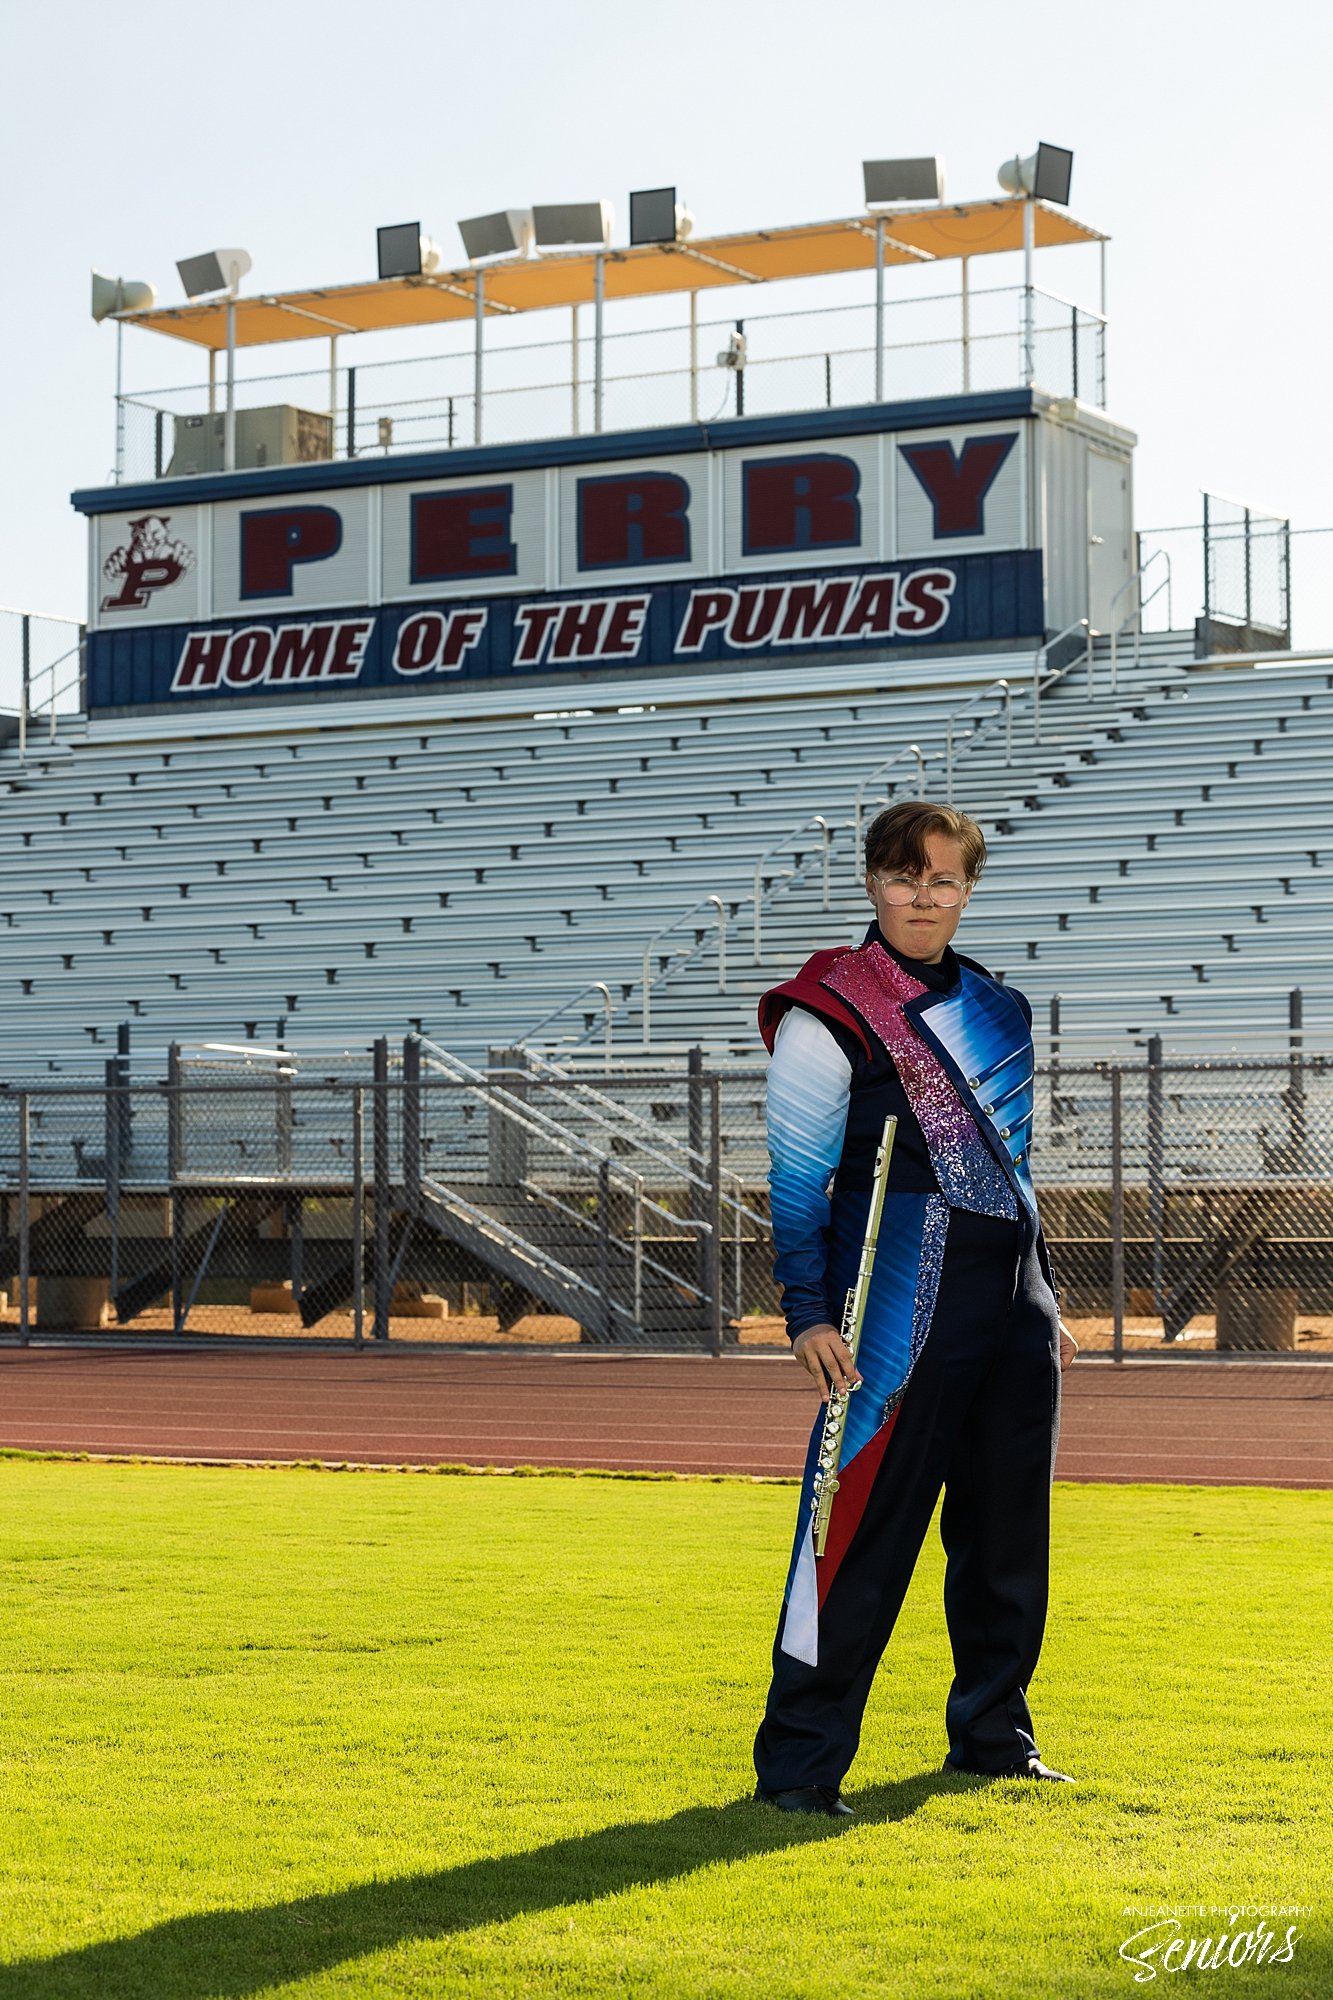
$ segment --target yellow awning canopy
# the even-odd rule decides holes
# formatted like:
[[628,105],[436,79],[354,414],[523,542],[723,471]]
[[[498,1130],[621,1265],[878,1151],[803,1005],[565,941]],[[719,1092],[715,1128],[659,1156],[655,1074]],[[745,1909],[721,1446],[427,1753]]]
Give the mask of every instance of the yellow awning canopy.
[[[483,310],[493,316],[589,303],[594,299],[596,254],[582,250],[540,254],[416,278],[389,279],[242,298],[234,302],[238,348],[339,334],[382,331],[469,319],[474,315],[477,276],[483,279]],[[659,245],[607,250],[604,254],[604,296],[608,301],[874,269],[875,218],[864,216]],[[885,215],[885,264],[900,265],[1020,250],[1023,242],[1023,200],[999,199],[892,211]],[[126,323],[220,351],[227,346],[226,301],[208,301],[118,315]],[[1064,211],[1037,201],[1033,206],[1037,248],[1100,242],[1105,236]]]

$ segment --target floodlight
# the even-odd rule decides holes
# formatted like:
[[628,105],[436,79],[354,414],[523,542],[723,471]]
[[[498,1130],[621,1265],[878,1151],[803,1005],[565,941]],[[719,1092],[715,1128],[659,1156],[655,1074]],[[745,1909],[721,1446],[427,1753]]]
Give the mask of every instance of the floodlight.
[[604,201],[553,205],[535,205],[532,211],[536,244],[541,247],[584,246],[609,247],[613,225],[613,205]]
[[136,281],[119,278],[111,279],[95,271],[92,275],[90,311],[92,318],[99,323],[109,316],[123,312],[145,310],[152,307],[156,301],[155,287],[147,281]]
[[217,292],[236,293],[243,276],[252,269],[252,258],[246,250],[238,248],[227,248],[209,251],[177,262],[177,268],[186,297],[192,300]]
[[442,250],[431,238],[422,233],[419,221],[397,225],[382,226],[377,229],[377,251],[378,275],[381,280],[431,275],[442,267],[444,259]]
[[533,235],[532,212],[525,209],[510,209],[460,221],[458,226],[468,258],[474,262],[488,257],[518,253],[525,255],[530,251]]
[[942,201],[944,193],[944,161],[937,156],[862,162],[866,207],[873,207],[908,201]]
[[999,184],[1009,193],[1066,205],[1069,199],[1073,156],[1072,151],[1042,142],[1031,156],[1018,156],[1002,164],[998,171]]
[[630,211],[630,245],[668,244],[686,240],[692,231],[694,219],[690,211],[677,200],[677,190],[672,187],[630,193],[629,199]]

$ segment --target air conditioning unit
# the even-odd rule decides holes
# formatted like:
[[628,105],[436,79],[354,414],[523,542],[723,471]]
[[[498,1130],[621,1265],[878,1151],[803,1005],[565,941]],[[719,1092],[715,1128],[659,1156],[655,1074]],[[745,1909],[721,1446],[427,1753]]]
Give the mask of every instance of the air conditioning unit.
[[[327,461],[333,457],[333,419],[328,413],[309,411],[287,405],[242,409],[235,412],[235,462],[237,469]],[[225,415],[216,413],[175,417],[173,452],[165,476],[171,478],[221,472],[224,468]]]

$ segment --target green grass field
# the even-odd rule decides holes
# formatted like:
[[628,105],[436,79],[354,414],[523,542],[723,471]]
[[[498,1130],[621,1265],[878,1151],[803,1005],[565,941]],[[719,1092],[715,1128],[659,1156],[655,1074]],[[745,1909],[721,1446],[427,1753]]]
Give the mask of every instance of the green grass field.
[[[860,1816],[847,1832],[750,1805],[750,1757],[795,1501],[790,1485],[216,1470],[8,1459],[1,1461],[0,2000],[60,1995],[182,2000],[250,1994],[390,1996],[897,1996],[1088,1996],[1195,1988],[1315,1997],[1333,1993],[1328,1885],[1333,1828],[1328,1651],[1333,1494],[1231,1488],[1057,1487],[1052,1614],[1031,1700],[1044,1756],[1082,1779],[1077,1787],[941,1777],[948,1652],[940,1602],[942,1555],[932,1535],[876,1687],[861,1755],[847,1785]],[[1292,1962],[1161,1975],[1138,1985],[1117,1947],[1165,1906],[1300,1905]],[[1181,1917],[1185,1937],[1249,1928],[1207,1915]]]

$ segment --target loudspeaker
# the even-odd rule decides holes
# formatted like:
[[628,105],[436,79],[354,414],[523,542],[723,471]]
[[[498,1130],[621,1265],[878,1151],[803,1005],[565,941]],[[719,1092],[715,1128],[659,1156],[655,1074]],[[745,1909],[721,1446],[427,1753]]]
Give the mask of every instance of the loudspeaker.
[[91,275],[91,317],[99,323],[113,313],[144,310],[152,307],[156,302],[155,288],[147,281],[128,281],[121,278],[111,279],[95,271]]

